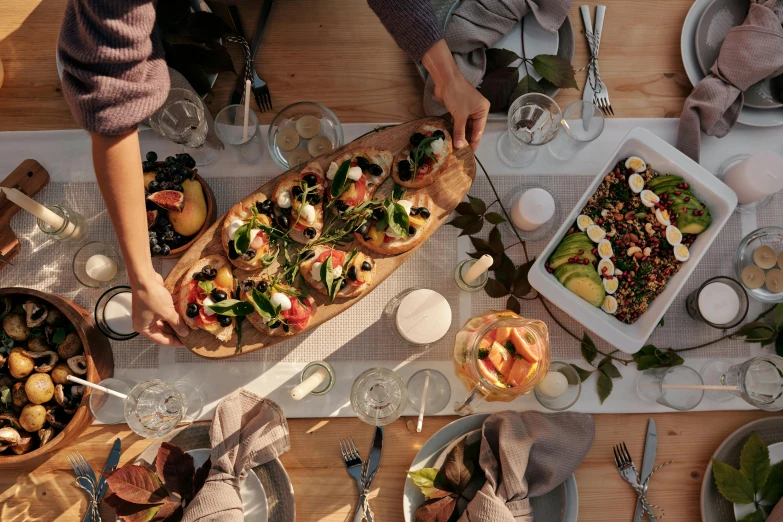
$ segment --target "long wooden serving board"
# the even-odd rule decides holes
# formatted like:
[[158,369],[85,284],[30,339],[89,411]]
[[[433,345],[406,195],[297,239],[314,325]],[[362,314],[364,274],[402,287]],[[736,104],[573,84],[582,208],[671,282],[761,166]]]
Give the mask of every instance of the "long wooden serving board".
[[[444,222],[467,193],[475,177],[475,160],[469,145],[454,152],[457,160],[435,183],[423,189],[433,200],[435,209],[430,219],[436,219],[435,226],[428,228],[426,239]],[[262,334],[247,321],[243,321],[241,349],[238,350],[236,332],[226,344],[203,330],[192,330],[188,336],[181,339],[187,348],[201,357],[215,359],[228,358],[262,349],[287,340],[294,336],[277,337]],[[359,138],[328,155],[317,158],[325,172],[332,159],[349,149],[357,147],[372,147],[392,151],[395,155],[408,144],[410,137],[421,124],[428,121],[443,121],[438,118],[423,118]],[[202,235],[181,258],[165,280],[165,286],[171,293],[178,287],[178,283],[185,273],[202,257],[215,254],[226,256],[221,241],[223,218],[221,218]],[[333,318],[359,301],[367,292],[360,297],[349,299],[337,299],[330,304],[327,297],[313,290],[310,294],[315,299],[319,308],[305,331],[313,329]],[[357,247],[376,260],[376,274],[370,292],[405,262],[424,242],[424,240],[410,251],[396,256],[384,256],[367,251],[355,242],[340,249],[347,250]],[[382,198],[391,193],[394,183],[391,176],[378,189],[374,198]],[[279,177],[264,184],[247,198],[260,192],[270,197],[278,181]],[[245,279],[255,273],[234,268],[235,277],[240,280]],[[301,170],[304,165],[282,174]]]

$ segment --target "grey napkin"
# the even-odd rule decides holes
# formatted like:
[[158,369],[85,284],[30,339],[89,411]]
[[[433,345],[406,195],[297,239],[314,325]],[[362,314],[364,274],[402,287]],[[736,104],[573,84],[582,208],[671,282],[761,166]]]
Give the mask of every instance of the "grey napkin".
[[486,482],[470,503],[458,522],[533,522],[533,515],[529,498],[544,495],[565,481],[580,464],[592,444],[594,437],[594,421],[590,415],[569,412],[549,414],[534,412],[522,412],[506,411],[489,416],[483,424],[479,463],[486,475]]
[[783,522],[783,500],[780,500],[776,505],[768,517],[767,516],[766,522]]
[[[484,76],[486,61],[485,50],[506,35],[527,13],[532,12],[541,26],[548,31],[553,33],[557,31],[567,17],[572,0],[464,0],[454,12],[446,28],[445,39],[453,55],[458,67],[469,83],[477,87]],[[424,96],[424,107],[426,114],[439,116],[448,113],[446,109],[435,97],[433,80],[431,74],[426,81]]]
[[695,161],[699,161],[701,131],[708,135],[719,137],[725,136],[737,121],[744,102],[744,91],[763,79],[783,73],[783,0],[752,0],[748,15],[743,24],[730,30],[720,49],[720,53],[709,74],[697,84],[685,103],[680,120],[677,147]]
[[262,465],[275,459],[290,449],[288,426],[283,411],[276,403],[241,388],[222,400],[217,407],[210,431],[212,467],[203,487],[186,509],[182,521],[187,522],[243,522],[244,516],[239,489],[240,482],[246,475],[249,469]]

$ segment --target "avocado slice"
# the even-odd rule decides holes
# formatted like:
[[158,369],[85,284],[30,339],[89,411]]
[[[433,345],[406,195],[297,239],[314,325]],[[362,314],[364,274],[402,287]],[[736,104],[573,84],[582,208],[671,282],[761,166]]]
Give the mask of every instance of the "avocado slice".
[[593,276],[598,277],[596,269],[591,265],[586,265],[574,263],[567,263],[556,269],[554,275],[562,284],[571,276],[574,274],[581,274],[587,276]]
[[685,181],[682,177],[674,175],[661,175],[653,178],[648,182],[648,184],[654,192],[658,193],[658,188],[662,186],[671,184],[675,185],[683,183]]
[[[549,267],[554,270],[568,263],[568,259],[573,258],[575,255],[581,259],[587,259],[591,262],[597,261],[597,257],[590,252],[590,250],[580,248],[573,250],[566,250],[554,253],[549,262]],[[579,254],[579,250],[583,250],[583,254]]]
[[562,240],[558,246],[558,248],[579,244],[588,245],[591,249],[593,244],[585,232],[579,232],[568,235]]
[[600,307],[605,299],[606,293],[601,279],[593,269],[593,274],[576,272],[567,277],[562,284],[570,291],[577,295],[596,307]]
[[708,228],[712,221],[709,211],[705,211],[705,214],[698,216],[689,213],[681,214],[677,219],[677,228],[684,234],[699,234],[703,232]]

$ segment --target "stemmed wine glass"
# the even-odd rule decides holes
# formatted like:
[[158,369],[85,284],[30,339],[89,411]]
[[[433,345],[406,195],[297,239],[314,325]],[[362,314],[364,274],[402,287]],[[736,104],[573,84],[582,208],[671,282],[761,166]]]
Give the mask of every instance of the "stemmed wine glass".
[[553,99],[545,95],[536,93],[530,93],[517,98],[509,109],[507,123],[509,129],[498,139],[498,152],[502,160],[512,167],[525,167],[534,161],[538,153],[540,146],[547,144],[555,138],[560,128],[560,123],[562,115],[560,107]]
[[778,411],[783,410],[783,357],[775,355],[762,355],[750,359],[741,364],[731,365],[725,360],[716,360],[708,363],[702,371],[702,375],[705,385],[733,387],[735,389],[717,390],[706,390],[707,395],[714,400],[721,401],[727,400],[734,396],[739,396],[754,407],[768,411]]

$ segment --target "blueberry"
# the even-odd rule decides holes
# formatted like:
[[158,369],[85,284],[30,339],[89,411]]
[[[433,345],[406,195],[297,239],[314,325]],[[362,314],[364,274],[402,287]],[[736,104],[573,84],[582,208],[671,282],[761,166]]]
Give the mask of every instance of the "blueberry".
[[432,133],[432,137],[438,138],[445,139],[445,133],[441,130],[437,130]]
[[152,193],[156,192],[160,190],[160,184],[158,181],[154,180],[149,183],[148,188],[149,192]]
[[418,133],[413,134],[410,139],[410,144],[414,146],[418,146],[425,138],[425,135],[417,132]]
[[284,215],[282,215],[277,217],[277,223],[280,228],[285,229],[289,228],[290,222],[289,218]]
[[365,158],[360,156],[358,156],[354,159],[357,161],[357,165],[363,170],[367,169],[370,165],[370,161]]
[[245,261],[251,261],[255,258],[256,254],[256,250],[251,248],[246,249],[248,250],[240,257]]
[[150,162],[156,162],[158,158],[157,154],[153,151],[149,151],[146,155],[146,160]]
[[373,208],[372,214],[375,219],[379,221],[383,219],[386,215],[385,211],[383,207],[378,207],[374,209]]
[[372,270],[372,266],[369,261],[364,261],[361,266],[361,269],[364,271],[368,271]]
[[195,303],[189,303],[186,309],[186,315],[190,318],[194,318],[198,316],[199,314],[199,309],[197,304]]
[[267,281],[263,280],[262,280],[257,283],[256,288],[259,292],[265,293],[268,289],[268,285]]
[[222,315],[218,317],[218,321],[221,326],[227,326],[231,325],[233,319],[229,316],[222,316]]
[[162,246],[161,247],[161,255],[169,255],[171,250],[170,246],[165,244]]
[[215,288],[211,293],[210,295],[213,300],[213,301],[218,302],[223,301],[227,299],[227,295],[225,291]]
[[413,236],[416,234],[416,230],[413,226],[409,226],[408,232],[409,236]]
[[307,199],[310,204],[315,205],[319,204],[321,201],[321,199],[319,195],[315,193],[311,193],[310,195],[309,193]]
[[177,164],[177,159],[173,156],[168,156],[165,161],[165,164],[168,166],[173,166]]
[[383,168],[380,166],[376,164],[372,164],[369,168],[369,173],[374,176],[381,176],[383,173]]
[[147,161],[142,161],[142,166],[143,172],[149,172],[153,170],[154,166],[155,165]]
[[184,164],[187,168],[191,169],[195,168],[196,164],[195,160],[188,154],[184,154],[182,158]]
[[351,280],[352,281],[356,281],[357,279],[357,271],[356,266],[352,265],[347,271],[347,278]]
[[161,246],[157,245],[159,244],[155,244],[151,246],[151,251],[152,255],[156,255],[160,254],[161,250]]
[[336,207],[338,211],[342,212],[348,209],[349,208],[348,204],[344,201],[340,199],[337,199],[335,203],[335,207]]
[[291,193],[294,198],[298,198],[303,192],[302,188],[299,186],[294,186],[291,191]]
[[305,183],[310,187],[315,186],[318,182],[318,178],[315,174],[311,173],[307,174],[302,178]]
[[304,229],[303,234],[307,239],[313,239],[317,236],[317,232],[313,227],[308,227]]
[[424,218],[427,219],[429,218],[431,214],[429,210],[427,208],[421,207],[419,209],[419,215]]

